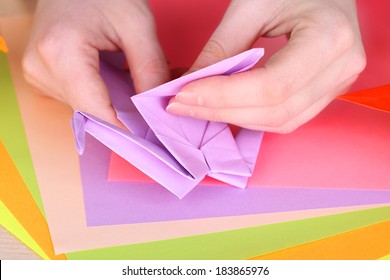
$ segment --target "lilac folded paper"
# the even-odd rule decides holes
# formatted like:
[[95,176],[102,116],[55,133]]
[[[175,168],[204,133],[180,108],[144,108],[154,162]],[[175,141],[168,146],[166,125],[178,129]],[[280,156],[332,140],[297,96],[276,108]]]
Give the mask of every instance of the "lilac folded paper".
[[263,49],[253,49],[182,77],[130,98],[134,91],[128,74],[121,69],[109,63],[102,61],[101,66],[101,74],[106,83],[111,96],[112,102],[119,118],[131,132],[119,128],[86,113],[76,111],[72,123],[78,151],[82,154],[85,147],[85,133],[89,134],[118,154],[180,198],[184,196],[196,186],[206,175],[240,188],[246,187],[247,181],[252,174],[262,138],[262,132],[241,129],[234,139],[227,124],[176,116],[168,113],[165,110],[170,98],[178,93],[182,87],[191,82],[203,78],[218,75],[230,75],[251,69],[264,54]]

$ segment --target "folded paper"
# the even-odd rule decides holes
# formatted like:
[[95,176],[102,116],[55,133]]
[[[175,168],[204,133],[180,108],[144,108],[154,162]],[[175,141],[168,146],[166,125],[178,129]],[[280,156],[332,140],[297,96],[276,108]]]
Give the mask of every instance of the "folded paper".
[[241,129],[235,137],[226,123],[212,122],[169,114],[165,109],[171,97],[177,94],[183,86],[192,81],[211,76],[220,75],[230,75],[251,69],[263,55],[263,49],[253,49],[177,79],[135,96],[126,102],[132,92],[131,83],[126,72],[106,62],[101,63],[101,73],[111,94],[112,103],[117,112],[118,117],[131,132],[119,128],[86,113],[76,111],[72,123],[78,151],[83,154],[85,143],[85,133],[88,133],[97,139],[176,195],[181,198],[194,188],[206,175],[240,188],[245,188],[248,180],[253,171],[263,132]]

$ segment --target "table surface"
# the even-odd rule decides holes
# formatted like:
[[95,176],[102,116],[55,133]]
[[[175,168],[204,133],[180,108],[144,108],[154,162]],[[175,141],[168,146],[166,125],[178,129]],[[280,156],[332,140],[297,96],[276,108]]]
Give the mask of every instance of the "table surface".
[[0,260],[37,260],[41,258],[23,244],[5,229],[4,227],[0,226]]

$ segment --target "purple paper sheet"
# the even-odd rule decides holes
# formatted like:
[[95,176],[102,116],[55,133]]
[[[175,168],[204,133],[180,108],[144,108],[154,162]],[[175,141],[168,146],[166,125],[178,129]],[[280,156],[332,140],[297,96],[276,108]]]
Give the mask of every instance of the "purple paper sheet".
[[217,217],[233,216],[312,209],[360,205],[390,203],[390,191],[378,191],[295,188],[249,188],[243,189],[219,186],[204,186],[196,188],[181,200],[158,184],[146,184],[127,182],[110,182],[106,180],[109,164],[110,150],[101,143],[89,135],[86,135],[86,149],[80,160],[83,187],[87,221],[87,226],[97,226],[123,224],[144,223]]

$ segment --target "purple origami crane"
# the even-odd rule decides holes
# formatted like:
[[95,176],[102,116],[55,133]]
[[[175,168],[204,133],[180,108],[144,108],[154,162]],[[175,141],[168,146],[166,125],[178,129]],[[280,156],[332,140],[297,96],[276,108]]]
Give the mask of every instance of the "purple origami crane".
[[264,54],[263,49],[252,49],[240,54],[137,95],[134,94],[129,74],[119,67],[116,67],[114,61],[101,61],[101,74],[107,85],[111,98],[113,106],[117,113],[118,117],[130,131],[124,130],[86,113],[75,111],[72,125],[78,151],[82,155],[85,145],[85,133],[88,133],[180,198],[184,196],[200,182],[205,176],[209,176],[237,187],[242,188],[246,187],[248,179],[252,174],[262,138],[262,132],[241,129],[234,138],[227,123],[213,122],[178,116],[166,112],[166,107],[171,97],[176,95],[183,86],[195,80],[216,75],[230,75],[251,69]]

